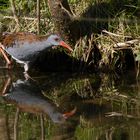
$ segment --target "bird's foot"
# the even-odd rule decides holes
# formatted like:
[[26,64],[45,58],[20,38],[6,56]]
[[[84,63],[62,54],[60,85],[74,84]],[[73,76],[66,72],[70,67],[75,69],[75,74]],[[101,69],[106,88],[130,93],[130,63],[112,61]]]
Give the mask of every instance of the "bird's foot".
[[24,72],[24,76],[26,80],[32,79],[30,80],[36,81],[30,76],[29,75],[27,72]]

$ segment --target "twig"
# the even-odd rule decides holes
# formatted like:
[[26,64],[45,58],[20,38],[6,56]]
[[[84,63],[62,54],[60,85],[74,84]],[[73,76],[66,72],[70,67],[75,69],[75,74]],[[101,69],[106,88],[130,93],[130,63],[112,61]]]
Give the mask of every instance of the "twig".
[[117,117],[122,117],[133,118],[137,118],[133,116],[128,114],[125,115],[125,114],[117,112],[108,112],[108,114],[107,112],[105,116],[108,117],[112,117],[116,116]]
[[41,140],[45,140],[45,132],[44,121],[43,114],[40,114],[40,118],[41,130]]
[[74,18],[72,17],[76,15],[70,10],[72,9],[67,10],[62,4],[63,3],[60,3],[61,9],[62,9],[68,14],[70,18]]
[[[20,19],[31,20],[37,20],[37,18],[27,17],[20,17]],[[15,17],[11,16],[4,16],[3,19],[15,19]],[[43,21],[45,20],[43,19],[39,19]]]
[[136,39],[132,40],[129,41],[116,43],[114,46],[115,48],[118,47],[130,47],[132,45],[136,43],[140,43],[140,40]]
[[[140,43],[140,41],[138,37],[137,39],[135,39],[124,42],[115,43],[114,48],[115,46],[115,50],[116,48],[119,49],[126,49],[132,45],[136,43]],[[105,33],[111,37],[113,36],[115,37],[119,37],[132,38],[131,36],[126,36],[122,35],[118,34],[120,35],[114,33],[108,32],[110,31],[102,30],[103,33]],[[113,40],[114,40],[115,39],[113,39]],[[116,41],[115,40],[115,42],[116,42]],[[111,39],[112,39],[112,38],[111,38]]]
[[16,22],[19,28],[19,20],[17,14],[16,16],[16,12],[15,1],[14,0],[10,0],[12,9],[13,14]]
[[19,115],[19,108],[17,108],[15,116],[14,125],[14,140],[17,140],[18,136],[18,129]]
[[37,32],[39,35],[40,31],[40,0],[37,0]]
[[132,38],[131,36],[126,36],[118,34],[112,33],[108,31],[104,30],[102,30],[102,32],[107,34],[111,36],[119,37]]

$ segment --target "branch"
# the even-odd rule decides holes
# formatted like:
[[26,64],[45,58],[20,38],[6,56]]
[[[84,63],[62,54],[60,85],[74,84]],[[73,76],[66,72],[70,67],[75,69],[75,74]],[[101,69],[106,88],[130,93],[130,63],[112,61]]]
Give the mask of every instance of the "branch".
[[16,10],[15,1],[14,0],[10,0],[11,4],[12,11],[16,22],[19,27],[19,20],[17,15],[16,14]]
[[134,118],[138,118],[133,116],[132,115],[120,113],[121,112],[108,112],[108,114],[107,112],[105,116],[108,117],[121,117]]
[[[136,44],[140,43],[140,39],[138,38],[139,39],[135,39],[124,42],[115,43],[114,48],[117,49],[128,49],[128,47],[130,47],[132,45],[136,43]],[[110,31],[102,30],[103,33],[105,33],[111,37],[114,36],[115,37],[119,37],[132,38],[131,36],[126,36],[122,35],[118,34],[120,35],[114,33],[108,32]],[[112,38],[113,40],[115,39],[113,38]]]
[[73,17],[71,13],[72,12],[70,12],[65,8],[63,7],[62,3],[60,3],[61,9],[62,9],[70,16],[68,17]]
[[[31,20],[37,20],[37,18],[27,17],[20,17],[20,19]],[[7,19],[15,19],[15,17],[11,16],[5,16],[2,18]],[[44,21],[44,19],[40,19],[40,21]]]
[[40,31],[40,0],[37,0],[37,32],[39,35]]
[[132,38],[131,36],[126,36],[122,35],[118,34],[120,35],[114,33],[108,32],[110,31],[102,30],[102,32],[107,34],[111,36],[119,37]]
[[120,47],[129,47],[134,44],[136,43],[140,43],[140,40],[136,39],[132,40],[129,41],[116,43],[114,46],[115,48]]

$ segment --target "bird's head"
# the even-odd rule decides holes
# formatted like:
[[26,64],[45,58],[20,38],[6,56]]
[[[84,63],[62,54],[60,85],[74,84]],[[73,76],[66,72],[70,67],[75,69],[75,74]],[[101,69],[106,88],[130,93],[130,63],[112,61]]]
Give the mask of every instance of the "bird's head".
[[63,41],[61,37],[55,34],[51,35],[50,35],[47,40],[51,45],[52,46],[61,46],[67,49],[72,52],[73,50],[70,46]]

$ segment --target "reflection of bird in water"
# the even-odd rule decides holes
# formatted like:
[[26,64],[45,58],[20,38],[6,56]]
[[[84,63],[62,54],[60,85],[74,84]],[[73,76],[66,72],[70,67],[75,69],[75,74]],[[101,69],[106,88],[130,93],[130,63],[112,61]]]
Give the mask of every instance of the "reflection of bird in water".
[[30,80],[26,80],[24,81],[19,79],[14,83],[12,85],[8,93],[3,96],[6,101],[17,105],[21,110],[32,113],[43,113],[48,114],[48,115],[52,120],[53,122],[60,123],[64,122],[67,118],[73,115],[76,111],[76,109],[73,110],[69,112],[62,114],[64,113],[60,113],[59,108],[50,100],[42,94],[42,92],[38,86],[34,81]]

